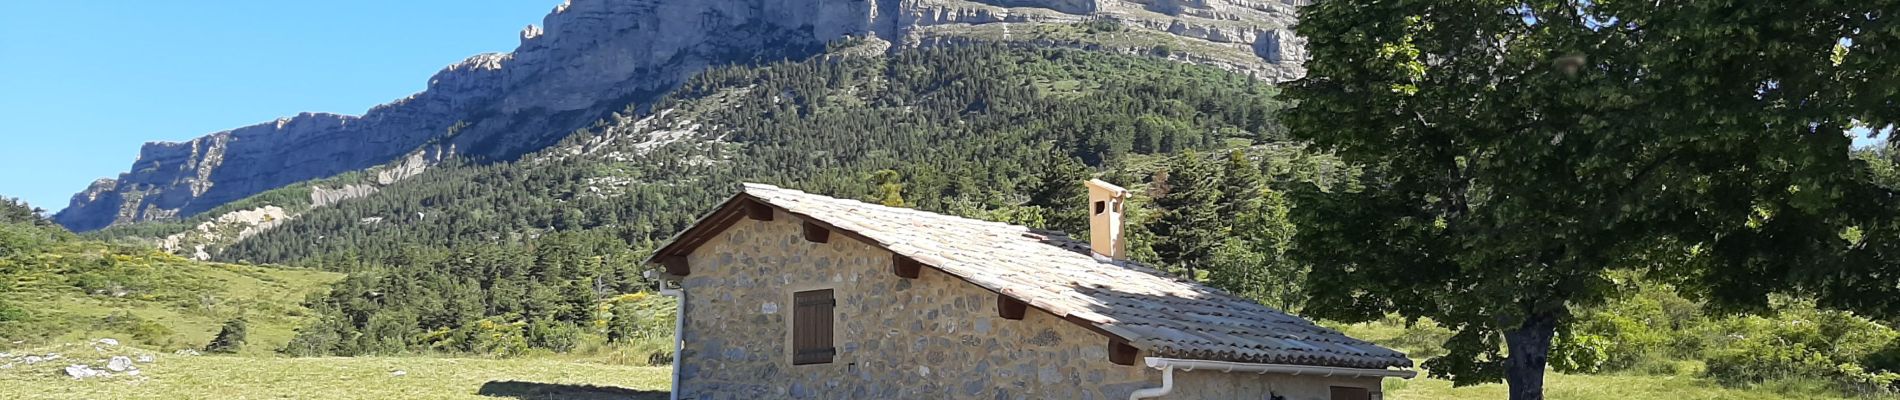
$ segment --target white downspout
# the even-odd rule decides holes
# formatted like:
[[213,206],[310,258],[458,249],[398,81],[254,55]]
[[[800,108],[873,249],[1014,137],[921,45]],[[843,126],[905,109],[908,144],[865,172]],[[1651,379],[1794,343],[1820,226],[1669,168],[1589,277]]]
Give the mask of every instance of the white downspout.
[[1199,369],[1211,370],[1229,373],[1242,372],[1261,374],[1274,373],[1296,375],[1307,375],[1356,377],[1392,377],[1407,379],[1415,377],[1418,373],[1413,370],[1371,369],[1278,364],[1263,364],[1147,357],[1144,362],[1149,367],[1163,370],[1163,384],[1157,388],[1144,388],[1131,393],[1130,400],[1138,400],[1157,397],[1169,394],[1173,388],[1173,372],[1178,368],[1185,371],[1193,371]]
[[683,343],[684,322],[686,318],[687,295],[683,288],[677,289],[668,289],[666,280],[660,280],[658,294],[665,296],[677,298],[675,331],[673,331],[674,337],[674,349],[672,357],[672,370],[670,400],[680,400],[681,366]]
[[1163,381],[1162,386],[1155,388],[1146,388],[1137,390],[1131,393],[1129,399],[1132,400],[1138,400],[1163,396],[1168,394],[1172,391],[1174,386],[1173,382],[1174,368],[1171,364],[1160,368],[1163,370]]

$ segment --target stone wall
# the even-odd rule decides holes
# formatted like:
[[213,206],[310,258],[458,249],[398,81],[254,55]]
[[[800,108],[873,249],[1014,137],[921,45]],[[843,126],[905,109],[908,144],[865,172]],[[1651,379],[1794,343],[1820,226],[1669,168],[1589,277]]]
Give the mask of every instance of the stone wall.
[[[693,272],[681,282],[688,295],[683,350],[679,361],[682,399],[703,399],[1125,399],[1133,390],[1160,385],[1160,372],[1147,367],[1114,365],[1107,360],[1107,337],[1032,308],[1022,321],[998,318],[994,293],[928,267],[917,280],[900,278],[891,273],[891,253],[835,232],[826,245],[804,241],[797,217],[778,211],[772,221],[742,220],[688,256]],[[1378,379],[1355,380],[1196,371],[1176,374],[1177,392],[1167,399],[1270,399],[1269,392],[1293,400],[1326,400],[1329,384],[1378,388]],[[794,291],[834,289],[836,358],[830,364],[791,365],[788,333]]]

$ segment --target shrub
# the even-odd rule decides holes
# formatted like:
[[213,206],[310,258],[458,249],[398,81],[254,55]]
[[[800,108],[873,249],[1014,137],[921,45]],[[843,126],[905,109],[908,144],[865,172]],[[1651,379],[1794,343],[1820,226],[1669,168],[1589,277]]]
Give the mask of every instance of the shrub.
[[247,334],[246,321],[240,317],[229,320],[225,323],[215,338],[204,348],[204,352],[215,353],[236,353],[244,346]]
[[461,328],[462,346],[463,351],[487,354],[502,357],[514,356],[524,353],[529,347],[522,330],[524,324],[505,322],[491,318],[477,321]]
[[21,224],[0,223],[0,257],[6,257],[18,254],[25,254],[33,252],[53,242],[54,236],[44,229]]
[[21,321],[27,319],[27,314],[25,310],[12,305],[3,299],[0,299],[0,322]]
[[1571,330],[1559,332],[1553,343],[1549,356],[1549,365],[1556,371],[1566,373],[1595,373],[1601,371],[1608,360],[1612,358],[1611,348],[1615,346],[1609,340],[1599,335],[1584,334]]
[[1900,339],[1895,339],[1887,344],[1884,348],[1870,355],[1862,363],[1872,369],[1900,372]]
[[[1645,359],[1658,357],[1693,358],[1700,355],[1704,340],[1698,335],[1707,321],[1699,304],[1680,297],[1667,285],[1644,282],[1633,276],[1623,277],[1636,282],[1630,295],[1599,307],[1580,312],[1567,337],[1560,337],[1552,352],[1574,351],[1591,353],[1574,355],[1586,358],[1595,365],[1573,365],[1567,372],[1604,372],[1630,370]],[[1553,361],[1567,354],[1553,354]]]
[[1125,30],[1124,26],[1119,20],[1104,18],[1098,18],[1082,24],[1090,33],[1111,32],[1119,32]]
[[311,357],[328,355],[338,352],[340,347],[343,343],[343,332],[349,332],[353,331],[348,324],[333,318],[323,317],[306,326],[299,328],[296,335],[278,352],[295,357]]
[[527,344],[532,347],[549,350],[556,352],[567,352],[573,350],[580,340],[581,330],[571,324],[548,321],[537,321],[528,325],[526,336]]
[[1865,392],[1883,385],[1891,391],[1890,371],[1870,371],[1860,363],[1878,358],[1885,347],[1900,337],[1893,329],[1847,312],[1820,310],[1805,302],[1786,305],[1777,315],[1738,317],[1721,322],[1720,330],[1729,334],[1715,340],[1706,356],[1707,374],[1718,382],[1728,385],[1748,385],[1784,380],[1817,379],[1831,381],[1850,391]]
[[671,336],[674,322],[677,314],[676,299],[669,297],[653,295],[646,293],[635,293],[616,297],[612,301],[611,315],[606,334],[611,342],[620,343],[636,341],[642,338],[656,335]]

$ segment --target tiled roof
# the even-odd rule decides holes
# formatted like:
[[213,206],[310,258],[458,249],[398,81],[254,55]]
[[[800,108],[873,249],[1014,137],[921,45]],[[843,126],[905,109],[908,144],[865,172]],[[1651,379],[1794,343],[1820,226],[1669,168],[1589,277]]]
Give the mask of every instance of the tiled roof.
[[1088,244],[1069,239],[1066,235],[1024,227],[839,199],[761,184],[746,184],[740,197],[747,197],[872,241],[877,245],[988,289],[1009,296],[1057,316],[1092,325],[1145,351],[1147,356],[1239,362],[1365,368],[1411,367],[1413,362],[1403,354],[1316,325],[1307,320],[1201,284],[1178,279],[1139,263],[1111,260],[1092,254]]

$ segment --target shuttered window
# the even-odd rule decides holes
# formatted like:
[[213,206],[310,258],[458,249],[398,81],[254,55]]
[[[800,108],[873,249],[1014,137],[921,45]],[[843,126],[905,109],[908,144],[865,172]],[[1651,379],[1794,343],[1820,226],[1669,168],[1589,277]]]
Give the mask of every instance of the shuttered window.
[[835,355],[833,344],[833,316],[835,301],[832,290],[821,290],[798,292],[794,294],[793,330],[792,335],[794,365],[831,363]]
[[1351,387],[1339,387],[1335,386],[1330,388],[1331,400],[1371,400],[1369,391],[1365,388]]

